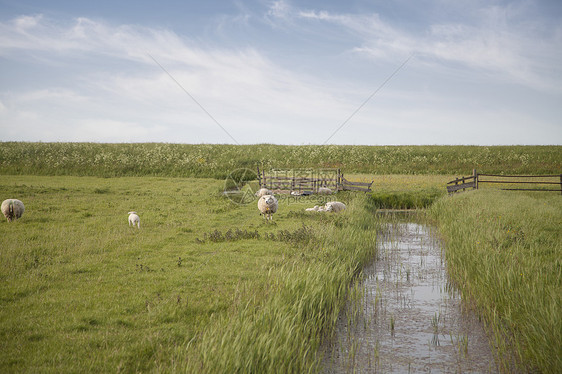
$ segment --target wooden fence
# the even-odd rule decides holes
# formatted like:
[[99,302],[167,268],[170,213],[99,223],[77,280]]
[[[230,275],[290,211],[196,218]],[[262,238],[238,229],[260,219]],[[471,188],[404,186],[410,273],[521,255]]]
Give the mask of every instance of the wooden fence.
[[[560,192],[562,195],[562,174],[548,175],[505,175],[478,173],[473,169],[473,175],[456,179],[447,183],[447,189],[448,193],[452,193],[469,189],[478,189],[481,184],[502,184],[501,190],[520,191],[543,191]],[[507,188],[502,185],[513,185],[513,188]],[[534,188],[525,188],[522,185],[533,187]],[[542,188],[536,187],[542,185],[546,186]],[[528,180],[520,180],[522,179],[530,179]],[[556,188],[553,186],[559,186]]]
[[318,193],[319,187],[325,187],[329,188],[333,191],[349,190],[354,191],[370,192],[373,181],[369,183],[365,182],[352,182],[345,179],[340,169],[274,169],[267,172],[264,170],[260,170],[258,165],[257,172],[258,180],[260,187],[270,189],[279,193],[302,192]]
[[341,190],[359,191],[366,192],[371,192],[371,187],[373,183],[373,181],[369,182],[351,182],[344,178],[343,174],[341,174]]

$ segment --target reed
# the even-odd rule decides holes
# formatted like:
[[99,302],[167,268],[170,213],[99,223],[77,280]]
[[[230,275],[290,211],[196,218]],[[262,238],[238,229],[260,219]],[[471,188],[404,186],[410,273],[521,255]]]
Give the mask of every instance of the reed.
[[269,296],[260,304],[247,304],[233,315],[224,315],[195,341],[191,342],[185,349],[187,356],[197,358],[186,362],[182,369],[190,372],[194,370],[211,373],[220,372],[297,372],[302,373],[318,371],[319,365],[318,349],[324,337],[329,335],[344,304],[352,282],[363,266],[375,253],[375,236],[373,232],[376,224],[371,213],[365,209],[365,199],[360,197],[352,201],[347,212],[319,231],[318,238],[321,244],[304,246],[300,255],[285,262],[276,274],[271,276],[267,292]]
[[449,273],[466,299],[470,301],[492,329],[504,371],[510,371],[513,357],[523,371],[536,371],[549,373],[562,372],[562,231],[559,225],[562,221],[562,201],[559,195],[546,193],[523,193],[486,190],[479,190],[440,199],[430,210],[431,216],[437,221],[440,231],[446,242],[446,254]]
[[239,168],[255,170],[258,163],[262,169],[283,168],[342,168],[347,173],[390,174],[443,174],[470,175],[475,168],[482,173],[546,174],[557,173],[562,169],[562,146],[378,146],[316,145],[296,146],[267,144],[245,145],[207,144],[128,143],[118,144],[90,143],[48,143],[2,142],[0,146],[0,174],[16,174],[93,176],[107,177],[124,176],[206,177],[225,179],[230,173]]

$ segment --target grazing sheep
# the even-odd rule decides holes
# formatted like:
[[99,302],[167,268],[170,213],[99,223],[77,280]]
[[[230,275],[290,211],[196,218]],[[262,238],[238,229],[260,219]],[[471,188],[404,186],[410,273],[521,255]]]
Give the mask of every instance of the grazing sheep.
[[272,215],[277,212],[278,206],[278,202],[276,198],[272,195],[266,195],[259,198],[258,203],[258,209],[260,210],[260,214],[262,214],[266,220],[272,220]]
[[337,213],[342,211],[346,209],[346,205],[344,203],[335,201],[331,201],[333,202],[327,202],[325,205],[325,211]]
[[255,193],[255,197],[256,196],[260,198],[263,196],[268,195],[273,195],[273,192],[270,190],[266,188],[261,188]]
[[2,212],[9,222],[14,221],[12,220],[19,219],[23,214],[25,209],[24,205],[20,200],[14,199],[7,199],[2,202],[1,207]]
[[318,194],[323,195],[328,195],[333,193],[331,189],[327,187],[322,187],[318,188]]
[[129,214],[129,216],[128,218],[129,226],[133,225],[132,226],[134,227],[136,223],[138,229],[140,229],[140,218],[137,214],[136,212],[132,211],[127,213]]

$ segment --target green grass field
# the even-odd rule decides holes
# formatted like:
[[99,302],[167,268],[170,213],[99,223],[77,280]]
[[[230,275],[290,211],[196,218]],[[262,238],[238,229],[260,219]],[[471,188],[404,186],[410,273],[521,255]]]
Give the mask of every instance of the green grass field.
[[[451,147],[257,146],[137,144],[0,143],[0,198],[20,198],[26,205],[25,215],[14,223],[0,222],[0,372],[315,372],[320,364],[317,349],[332,328],[358,272],[375,254],[376,229],[383,218],[373,215],[376,208],[428,208],[446,243],[449,271],[462,291],[493,330],[505,370],[509,372],[513,353],[527,371],[554,372],[561,370],[561,221],[562,201],[558,193],[501,192],[491,187],[447,197],[444,184],[457,176],[470,174],[473,168],[488,172],[557,174],[562,168],[562,147]],[[372,194],[340,192],[336,198],[350,205],[345,214],[329,215],[304,212],[304,208],[322,203],[314,199],[282,199],[273,224],[265,224],[254,202],[237,205],[223,195],[224,176],[239,168],[254,168],[257,162],[266,167],[341,167],[350,181],[374,181]],[[136,210],[141,217],[141,230],[128,227],[127,211]]]
[[[374,224],[362,203],[354,204],[346,193],[338,197],[351,204],[349,213],[337,216],[306,214],[302,211],[313,202],[306,203],[281,201],[274,224],[264,224],[255,204],[237,205],[220,195],[222,183],[213,179],[10,176],[0,184],[0,196],[19,196],[25,201],[26,210],[22,218],[13,223],[0,221],[1,336],[0,372],[108,372],[166,371],[184,369],[213,372],[235,370],[243,356],[253,372],[282,366],[288,370],[308,370],[315,366],[315,349],[320,343],[321,334],[336,316],[352,278],[374,251]],[[141,216],[141,230],[128,227],[127,213],[135,209]],[[271,352],[255,341],[261,337]],[[251,239],[235,232],[253,232]]]

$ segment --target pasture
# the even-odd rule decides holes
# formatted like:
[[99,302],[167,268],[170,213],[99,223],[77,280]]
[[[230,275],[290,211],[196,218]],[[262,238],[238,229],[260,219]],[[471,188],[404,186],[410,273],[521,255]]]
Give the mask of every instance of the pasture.
[[[276,354],[288,357],[299,353],[299,358],[286,361],[287,370],[314,367],[314,347],[320,343],[321,330],[329,325],[329,313],[336,315],[349,282],[374,250],[371,222],[360,204],[350,204],[350,211],[356,214],[334,216],[303,214],[304,204],[282,202],[273,224],[264,224],[254,204],[236,205],[221,195],[222,182],[211,179],[156,178],[113,178],[14,176],[3,180],[0,186],[1,196],[25,196],[26,212],[21,219],[11,224],[5,221],[0,222],[1,332],[1,372],[137,371],[176,370],[203,366],[210,372],[235,367],[241,352],[250,350],[245,357],[253,361],[253,369],[266,369],[279,365],[278,357],[262,358],[264,348],[254,341],[262,334]],[[135,209],[141,218],[141,230],[127,226],[127,212]],[[266,327],[250,321],[258,318],[269,319]],[[244,330],[248,334],[246,343],[239,345]],[[348,239],[339,242],[339,234]]]
[[[331,332],[361,269],[376,256],[376,233],[385,218],[374,214],[376,208],[426,208],[445,242],[448,270],[457,287],[491,329],[503,369],[509,371],[515,362],[526,370],[555,373],[562,367],[561,336],[561,200],[558,193],[501,192],[490,188],[447,197],[444,185],[456,176],[470,174],[475,167],[484,172],[553,174],[562,170],[562,147],[459,147],[433,146],[409,147],[231,145],[0,143],[0,197],[21,198],[27,208],[22,218],[12,223],[0,221],[0,372],[314,372],[320,368],[319,347]],[[322,203],[313,199],[283,199],[271,225],[259,216],[255,201],[242,205],[224,195],[225,179],[233,169],[254,169],[258,162],[265,167],[342,167],[348,180],[374,181],[372,194],[338,193],[337,199],[349,205],[345,213],[334,215],[304,212],[304,208]],[[128,227],[127,212],[134,210],[140,214],[141,229]]]

